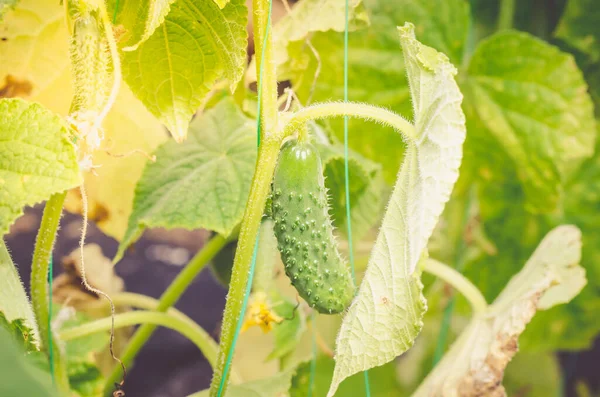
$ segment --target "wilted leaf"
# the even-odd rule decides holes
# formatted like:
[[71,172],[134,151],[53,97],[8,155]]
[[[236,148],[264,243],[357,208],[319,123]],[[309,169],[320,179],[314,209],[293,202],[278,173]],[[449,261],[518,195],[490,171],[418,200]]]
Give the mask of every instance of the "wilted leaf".
[[212,230],[224,235],[229,235],[233,229],[241,220],[249,190],[256,159],[256,143],[255,126],[236,106],[230,99],[226,99],[194,120],[190,129],[190,140],[184,145],[180,145],[173,141],[167,142],[156,151],[157,162],[148,164],[136,188],[133,211],[129,219],[127,231],[121,242],[117,255],[118,259],[127,247],[137,239],[145,227],[163,227],[170,228],[181,227],[190,229],[201,228]]
[[81,181],[74,145],[69,141],[69,132],[63,120],[57,115],[37,103],[30,103],[20,99],[1,99],[0,104],[0,147],[3,154],[0,158],[0,235],[9,232],[9,227],[22,212],[22,208],[27,205],[32,205],[47,199],[53,194],[79,185]]
[[[574,285],[570,288],[563,288],[561,283],[577,276],[572,276],[582,272],[579,262],[581,258],[581,233],[575,226],[560,226],[551,231],[540,244],[522,270],[514,276],[491,306],[483,313],[475,317],[452,346],[449,351],[416,391],[413,397],[426,396],[506,396],[502,381],[505,368],[518,350],[518,338],[537,311],[548,308],[551,303],[557,302],[557,294],[566,300],[570,300],[581,291],[582,285]],[[544,308],[539,306],[544,300],[547,304]]]
[[181,0],[172,4],[164,23],[134,52],[125,52],[122,60],[124,77],[134,93],[153,114],[166,125],[177,141],[181,141],[185,139],[190,121],[206,96],[218,80],[224,78],[229,81],[231,90],[235,88],[243,73],[246,62],[246,49],[247,39],[246,26],[247,12],[244,0],[232,0],[221,10],[214,1]]
[[64,7],[59,2],[52,0],[21,0],[10,10],[6,13],[5,18],[0,26],[0,35],[3,39],[0,43],[0,84],[5,84],[7,76],[11,75],[17,81],[30,83],[33,96],[45,88],[59,76],[65,68],[69,67],[68,46],[69,41],[64,19]]
[[[93,294],[85,288],[82,282],[81,272],[81,253],[79,248],[75,248],[63,261],[64,272],[54,279],[52,287],[53,289],[53,299],[57,302],[69,305],[78,308],[96,299],[104,299]],[[124,287],[124,281],[114,273],[114,266],[111,260],[103,255],[101,248],[98,244],[88,244],[84,246],[84,264],[86,272],[86,279],[91,286],[100,290],[109,295],[123,291]]]
[[419,272],[414,272],[423,254],[428,240],[456,181],[462,156],[462,146],[465,136],[464,116],[460,107],[462,98],[454,79],[456,71],[446,56],[416,41],[411,23],[400,29],[400,37],[410,84],[414,110],[416,136],[414,142],[409,142],[402,166],[363,280],[356,298],[344,318],[336,343],[336,367],[328,396],[332,396],[342,380],[355,373],[387,363],[410,348],[422,327],[422,320],[426,307]]

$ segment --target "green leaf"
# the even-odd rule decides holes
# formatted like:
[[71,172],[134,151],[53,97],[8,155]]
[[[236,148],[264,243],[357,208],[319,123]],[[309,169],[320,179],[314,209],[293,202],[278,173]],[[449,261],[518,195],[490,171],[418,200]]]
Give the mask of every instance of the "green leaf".
[[[587,87],[573,57],[542,41],[527,34],[510,31],[495,35],[480,44],[474,54],[468,69],[469,77],[464,87],[467,100],[466,112],[469,120],[470,144],[474,151],[474,156],[487,170],[487,177],[491,180],[505,172],[507,167],[513,167],[525,193],[527,211],[533,212],[549,212],[556,208],[566,179],[593,151],[595,136],[595,125],[592,102],[586,91]],[[510,160],[508,164],[491,160],[494,151],[500,151]]]
[[[383,0],[363,0],[372,24],[367,28],[349,34],[348,65],[349,100],[363,102],[385,107],[408,116],[412,111],[406,74],[401,54],[397,49],[396,26],[408,21],[415,24],[417,33],[423,43],[447,53],[456,64],[461,60],[469,17],[467,1],[461,0],[400,0],[392,2]],[[343,70],[344,46],[343,35],[335,32],[318,32],[312,36],[311,42],[319,55],[318,60],[303,40],[290,43],[288,47],[289,61],[280,68],[281,77],[291,80],[294,90],[302,101],[329,101],[343,98]],[[404,143],[401,137],[393,131],[372,123],[350,118],[349,123],[349,146],[358,153],[383,165],[383,175],[388,185],[394,183],[402,158]],[[337,136],[343,139],[343,120],[332,120],[331,125]],[[318,64],[320,73],[316,76]]]
[[[350,187],[351,218],[353,229],[353,236],[354,240],[360,240],[379,219],[383,208],[384,185],[380,165],[350,150],[348,161],[349,165]],[[325,183],[330,200],[331,214],[334,224],[338,231],[347,236],[345,184],[344,151],[343,145],[327,145],[317,144],[324,167]]]
[[[274,58],[277,65],[282,65],[289,61],[294,62],[291,58],[295,55],[289,52],[288,48],[289,42],[302,41],[312,33],[330,31],[343,32],[345,28],[345,2],[334,0],[302,0],[297,3],[290,12],[283,17],[274,27],[273,38]],[[348,29],[352,31],[363,28],[369,25],[369,19],[361,0],[349,0],[348,21]],[[255,71],[255,67],[250,67],[249,71]]]
[[2,280],[2,288],[0,288],[0,313],[10,322],[18,320],[23,321],[24,325],[31,330],[30,337],[33,344],[37,347],[39,344],[37,324],[35,318],[32,308],[17,270],[11,258],[3,239],[0,239],[0,280]]
[[[99,332],[63,343],[67,358],[67,371],[71,389],[81,397],[95,397],[101,395],[104,385],[104,380],[96,361],[96,355],[106,349],[109,343],[110,336],[108,332]],[[82,325],[90,321],[92,318],[81,312],[76,312],[73,308],[55,304],[53,307],[53,319],[56,332]]]
[[14,342],[19,345],[23,352],[32,352],[39,351],[34,337],[33,329],[27,326],[26,321],[20,318],[10,321],[7,318],[4,312],[0,311],[0,326],[9,332]]
[[190,119],[217,81],[224,78],[228,80],[232,91],[242,77],[246,61],[246,49],[247,41],[246,24],[247,12],[244,0],[231,0],[222,10],[212,1],[180,0],[172,4],[163,24],[142,44],[134,52],[126,52],[123,57],[123,71],[125,79],[134,93],[154,115],[166,125],[177,141],[185,140]]
[[2,327],[0,327],[0,395],[5,396],[25,396],[48,397],[56,397],[58,395],[52,383],[52,379],[47,372],[41,369],[30,360],[17,345],[9,333]]
[[[575,286],[563,291],[562,283],[571,276],[582,272],[579,262],[581,258],[581,232],[575,226],[560,226],[551,231],[543,240],[519,273],[513,277],[492,305],[483,313],[475,317],[452,346],[449,351],[416,391],[412,397],[451,395],[505,395],[502,380],[506,366],[518,350],[518,338],[537,310],[542,310],[557,302],[556,297],[558,292],[569,300],[579,293],[581,286]],[[545,301],[547,305],[539,305]]]
[[[384,397],[397,396],[401,395],[399,389],[395,367],[395,363],[392,362],[369,371],[370,393],[370,397]],[[323,356],[318,356],[315,365],[315,374],[313,385],[312,396],[324,396],[327,392],[332,374],[334,369],[334,362],[331,358]],[[299,364],[297,371],[292,380],[292,385],[290,392],[290,397],[304,397],[309,396],[311,361]],[[360,396],[365,394],[364,378],[363,374],[358,374],[349,378],[341,385],[335,396],[341,397],[348,396]]]
[[574,47],[588,54],[596,61],[600,61],[600,26],[598,22],[600,19],[600,8],[595,0],[569,0],[554,34]]
[[59,116],[37,104],[18,99],[1,99],[0,104],[0,151],[5,154],[0,158],[0,234],[8,233],[10,226],[21,213],[24,206],[35,204],[48,198],[53,194],[78,186],[81,182],[74,145],[69,141],[69,133],[65,124]]
[[69,384],[74,392],[81,397],[94,397],[101,396],[104,388],[104,378],[96,365],[92,363],[83,361],[77,361],[75,362],[69,362],[68,369]]
[[457,179],[462,155],[462,144],[465,138],[465,120],[461,108],[462,96],[454,79],[456,70],[444,55],[416,40],[412,25],[408,23],[400,30],[400,39],[405,59],[414,107],[416,136],[408,144],[404,162],[398,174],[398,179],[389,203],[358,294],[343,321],[336,342],[336,367],[328,396],[333,396],[341,380],[358,372],[387,363],[410,348],[421,329],[426,305],[417,265],[425,251],[427,242]]
[[560,382],[562,375],[557,357],[553,354],[549,353],[528,353],[520,351],[510,362],[507,367],[505,373],[504,385],[509,396],[516,396],[526,391],[526,397],[558,397],[562,387]]
[[306,329],[306,316],[303,310],[299,307],[297,303],[289,300],[277,291],[271,294],[271,299],[273,303],[275,312],[279,316],[284,319],[281,323],[275,325],[273,331],[275,339],[275,345],[273,349],[268,355],[267,360],[277,359],[285,356],[294,351],[300,341],[300,338]]
[[139,0],[123,2],[116,0],[111,0],[107,6],[109,15],[115,15],[115,7],[118,5],[116,16],[116,24],[123,30],[119,42],[124,51],[134,51],[152,35],[157,28],[161,26],[170,10],[170,6],[176,0],[153,0],[145,1]]
[[125,249],[136,240],[146,227],[185,228],[189,229],[204,228],[228,236],[241,219],[248,195],[252,176],[256,160],[256,139],[254,123],[243,114],[230,99],[225,99],[216,106],[195,119],[191,124],[189,142],[181,146],[172,140],[160,146],[156,152],[157,162],[148,163],[136,188],[133,208],[125,235],[120,244],[116,258],[121,257]]
[[[227,393],[227,397],[271,397],[280,395],[285,396],[290,388],[291,384],[291,379],[295,371],[296,370],[289,370],[280,373],[269,378],[252,381],[237,385],[232,385],[228,387]],[[209,397],[209,391],[208,389],[189,396],[187,397]]]

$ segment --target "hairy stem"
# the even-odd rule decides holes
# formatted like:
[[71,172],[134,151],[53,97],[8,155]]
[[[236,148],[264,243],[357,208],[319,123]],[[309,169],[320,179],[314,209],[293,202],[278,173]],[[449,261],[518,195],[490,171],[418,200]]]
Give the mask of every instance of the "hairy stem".
[[292,114],[288,122],[283,131],[283,135],[287,136],[293,133],[309,120],[345,116],[361,118],[378,122],[391,127],[399,131],[404,138],[409,141],[414,141],[416,137],[415,127],[401,116],[383,108],[367,104],[348,102],[344,103],[340,102],[331,102],[329,103],[319,103],[304,108]]
[[515,4],[515,0],[501,0],[500,10],[498,22],[498,30],[500,31],[510,29],[512,28],[514,15]]
[[[160,312],[164,312],[175,304],[195,278],[204,268],[209,261],[213,259],[216,255],[236,234],[235,231],[230,238],[226,238],[220,235],[213,237],[192,259],[169,286],[161,296],[156,311]],[[125,366],[129,366],[133,361],[139,351],[156,329],[156,325],[149,323],[140,327],[133,336],[125,348],[120,358]],[[112,371],[105,384],[105,395],[111,396],[114,384],[121,377],[121,369],[117,365]]]
[[269,9],[271,0],[253,0],[253,11],[254,45],[255,49],[257,84],[261,93],[260,116],[262,128],[262,133],[261,140],[263,140],[275,131],[277,120],[278,111],[277,100],[278,93],[277,88],[277,83],[276,66],[273,54],[270,14]]
[[436,260],[430,258],[426,260],[425,265],[423,270],[440,278],[451,285],[463,295],[468,300],[472,307],[474,314],[479,314],[485,311],[488,306],[486,301],[479,289],[469,280],[456,270]]
[[[256,170],[252,182],[248,201],[245,209],[238,242],[238,246],[236,251],[223,319],[218,357],[210,389],[210,396],[217,396],[219,391],[229,353],[232,346],[238,319],[242,310],[242,305],[249,276],[249,272],[257,234],[259,228],[276,163],[282,139],[267,139],[261,145]],[[227,379],[227,374],[220,395],[226,395]]]
[[34,249],[31,272],[31,297],[33,310],[36,318],[40,334],[40,347],[52,361],[51,365],[54,370],[54,377],[55,383],[60,392],[66,395],[70,393],[69,383],[66,368],[59,345],[54,341],[49,324],[49,295],[48,280],[49,264],[66,194],[66,191],[51,196],[45,206]]

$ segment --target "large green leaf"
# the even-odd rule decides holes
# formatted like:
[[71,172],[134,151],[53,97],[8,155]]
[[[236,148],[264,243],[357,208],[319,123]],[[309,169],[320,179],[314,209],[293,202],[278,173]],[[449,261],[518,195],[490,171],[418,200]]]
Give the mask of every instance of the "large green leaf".
[[[495,35],[480,44],[474,54],[468,69],[469,76],[464,88],[468,104],[466,108],[469,121],[470,143],[478,162],[486,167],[486,176],[490,181],[506,172],[506,168],[514,168],[525,194],[526,209],[532,212],[549,212],[556,208],[566,179],[593,151],[595,136],[595,126],[592,101],[586,91],[587,87],[573,57],[544,42],[526,34],[512,31]],[[510,162],[499,163],[492,160],[496,150],[503,153]]]
[[[120,35],[119,45],[126,51],[131,51],[135,50],[152,35],[157,28],[164,22],[166,16],[170,10],[170,6],[176,0],[139,0],[120,2],[117,0],[111,0],[108,5],[110,15],[116,16],[116,23],[119,25]],[[118,8],[115,15],[115,7],[119,7]]]
[[582,264],[586,270],[589,283],[583,290],[569,305],[559,306],[537,316],[524,334],[523,347],[530,350],[579,349],[589,347],[600,330],[600,325],[597,320],[597,314],[600,308],[600,232],[597,228],[600,223],[600,159],[597,155],[584,164],[577,176],[568,186],[564,202],[564,214],[562,221],[574,223],[581,228],[583,236]]
[[343,320],[336,343],[336,365],[329,396],[333,395],[342,380],[358,372],[387,363],[410,348],[421,329],[426,305],[417,265],[425,251],[427,242],[457,179],[462,155],[462,144],[465,138],[465,119],[460,107],[462,96],[454,79],[456,71],[446,56],[429,47],[423,45],[415,39],[413,26],[407,23],[399,32],[414,106],[415,134],[408,143],[408,148],[378,236],[370,257],[368,267],[357,296]]
[[244,0],[232,0],[221,10],[214,1],[179,0],[171,5],[170,11],[161,25],[150,37],[133,52],[125,52],[123,58],[123,70],[125,79],[134,93],[154,115],[166,125],[177,141],[182,141],[186,136],[190,120],[216,82],[223,78],[228,80],[233,91],[242,76],[246,62],[246,51],[247,39],[246,26],[247,12]]
[[555,32],[556,36],[567,42],[576,48],[588,54],[596,61],[600,61],[600,25],[598,22],[600,19],[600,8],[596,0],[569,0],[565,10]]
[[59,116],[37,104],[18,99],[1,99],[0,104],[0,173],[0,234],[7,233],[10,226],[21,213],[24,206],[31,205],[47,199],[54,193],[60,192],[79,185],[81,181],[74,145],[69,141],[69,133],[65,124]]
[[[468,6],[465,0],[401,0],[392,2],[383,0],[363,0],[371,23],[368,29],[363,29],[349,34],[349,56],[348,83],[350,100],[384,106],[407,116],[412,112],[407,79],[401,55],[397,50],[396,26],[408,22],[412,22],[421,41],[449,55],[452,62],[460,63],[468,24]],[[343,35],[335,32],[313,34],[311,41],[319,55],[318,60],[303,40],[290,43],[288,47],[289,61],[281,67],[282,77],[291,79],[294,89],[301,100],[306,101],[310,98],[314,101],[339,100],[343,98],[344,76],[343,68],[344,48]],[[349,144],[352,149],[372,160],[383,165],[383,173],[386,183],[393,184],[402,158],[403,142],[400,136],[394,132],[372,123],[351,119],[349,123]],[[343,130],[342,120],[334,120],[330,124],[341,139]],[[320,73],[315,81],[315,74],[320,63]]]
[[216,106],[195,119],[191,124],[189,142],[183,145],[170,141],[164,144],[155,152],[158,161],[147,165],[136,188],[133,208],[125,235],[120,244],[117,259],[121,256],[126,248],[137,239],[145,227],[185,228],[190,229],[205,228],[227,236],[240,221],[247,199],[256,159],[256,140],[254,123],[243,114],[230,99],[225,99]]
[[413,396],[478,395],[505,395],[502,381],[506,366],[518,350],[518,338],[536,312],[569,300],[579,293],[583,285],[572,280],[583,280],[585,285],[585,271],[578,265],[581,258],[581,232],[574,226],[560,226],[551,231],[543,240],[520,272],[513,277],[495,301],[482,313],[475,316],[442,360],[428,376]]

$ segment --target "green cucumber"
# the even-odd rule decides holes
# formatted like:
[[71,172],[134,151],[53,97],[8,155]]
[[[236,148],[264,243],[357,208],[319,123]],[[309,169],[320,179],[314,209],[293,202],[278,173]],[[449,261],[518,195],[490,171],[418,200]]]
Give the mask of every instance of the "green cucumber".
[[355,287],[348,267],[339,254],[333,232],[333,226],[329,214],[328,200],[324,182],[322,163],[317,149],[309,143],[292,139],[283,145],[280,152],[272,186],[272,215],[274,219],[274,230],[286,273],[301,297],[320,313],[329,314],[340,313],[349,306],[355,294]]

